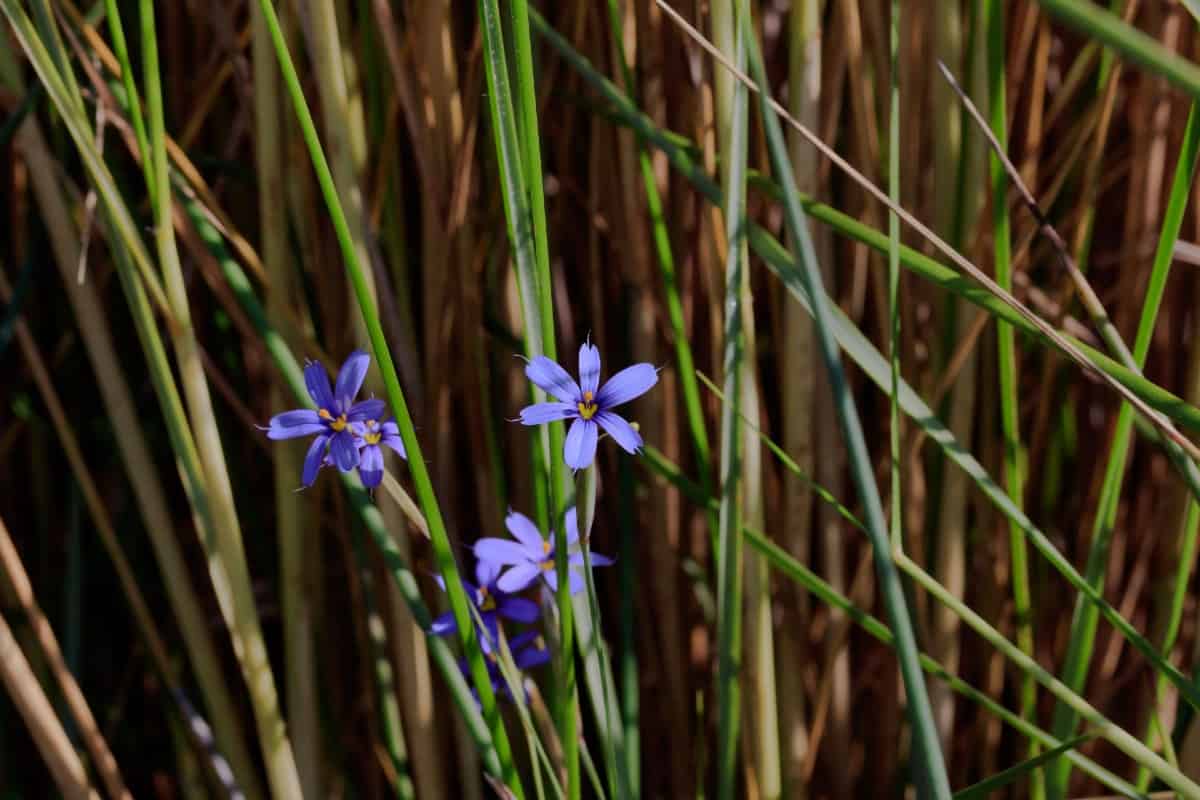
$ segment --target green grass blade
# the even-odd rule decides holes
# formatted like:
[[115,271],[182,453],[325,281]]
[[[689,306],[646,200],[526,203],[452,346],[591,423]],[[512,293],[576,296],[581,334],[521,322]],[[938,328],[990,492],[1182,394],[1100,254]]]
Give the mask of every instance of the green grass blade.
[[949,798],[950,789],[936,727],[918,657],[916,642],[902,585],[890,554],[890,540],[870,458],[852,394],[845,380],[830,302],[824,289],[808,227],[795,185],[779,120],[769,103],[766,75],[756,43],[747,41],[751,76],[760,84],[760,108],[773,168],[782,186],[786,226],[801,252],[799,277],[808,294],[825,366],[828,372],[853,478],[862,504],[872,546],[879,587],[897,638],[897,653],[908,702],[908,712],[913,728],[915,757],[918,767],[918,786],[932,797]]
[[1054,748],[1039,754],[1035,753],[1033,757],[1002,772],[989,777],[955,793],[954,800],[976,800],[983,798],[1028,775],[1035,780],[1038,768],[1051,760],[1062,756],[1094,738],[1095,734],[1083,734],[1066,741]]
[[408,463],[421,509],[428,525],[437,565],[445,581],[452,610],[482,708],[501,766],[504,783],[521,799],[525,795],[513,762],[511,750],[483,656],[470,615],[469,602],[462,587],[456,562],[427,467],[407,404],[366,280],[363,267],[358,260],[353,240],[298,77],[270,0],[259,0],[274,43],[286,87],[291,97],[341,249],[347,275],[353,288],[384,383],[388,402],[396,419],[408,457]]
[[[1138,370],[1144,365],[1168,278],[1200,150],[1200,126],[1193,106],[1188,119],[1139,322],[1132,356]],[[1118,414],[1099,498],[1084,575],[1089,584],[1099,589],[1103,587],[1107,573],[1109,554],[1131,441],[1133,414],[1128,404],[1122,404]],[[1094,647],[1098,620],[1096,607],[1080,598],[1076,603],[1062,676],[1062,681],[1077,691],[1083,688]],[[1070,708],[1060,704],[1055,711],[1053,730],[1060,737],[1072,732],[1077,720]],[[1060,759],[1050,773],[1052,796],[1062,797],[1066,791],[1070,765]]]

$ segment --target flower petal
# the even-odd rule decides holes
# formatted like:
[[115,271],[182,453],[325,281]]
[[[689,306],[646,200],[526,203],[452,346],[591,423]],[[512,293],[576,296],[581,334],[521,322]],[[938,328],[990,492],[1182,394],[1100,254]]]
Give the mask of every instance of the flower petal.
[[658,373],[654,366],[648,363],[639,363],[626,368],[612,376],[600,389],[596,397],[596,403],[603,409],[608,409],[629,401],[643,394],[657,383]]
[[478,559],[490,561],[500,565],[518,565],[530,563],[530,555],[520,544],[504,539],[488,537],[480,539],[475,543],[474,550]]
[[539,560],[545,552],[543,544],[544,541],[535,523],[522,513],[510,510],[506,517],[505,524],[508,531],[525,548],[527,560]]
[[340,411],[344,413],[349,410],[364,381],[369,365],[370,357],[364,350],[355,350],[347,359],[341,368],[337,377],[334,392],[334,396]]
[[364,486],[370,489],[377,487],[381,483],[384,471],[382,449],[377,445],[367,445],[361,449],[359,468],[359,473]]
[[525,562],[509,569],[499,578],[496,585],[500,590],[510,594],[520,592],[529,586],[536,578],[540,571],[537,565],[529,562]]
[[430,628],[430,632],[436,635],[445,635],[457,630],[457,626],[452,612],[448,612],[440,615],[432,621]]
[[326,432],[327,428],[316,412],[308,409],[301,409],[281,413],[271,418],[267,431],[268,438],[274,440],[297,438]]
[[595,419],[622,449],[631,454],[636,454],[640,449],[643,443],[642,437],[624,418],[612,411],[601,411],[596,415]]
[[579,536],[577,507],[572,505],[565,513],[564,520],[566,535],[566,541],[569,546],[578,541]]
[[[596,552],[589,552],[589,559],[593,567],[604,567],[609,566],[615,563],[615,559]],[[570,556],[569,563],[578,566],[583,566],[583,554],[577,551]]]
[[318,362],[309,362],[304,369],[305,383],[310,396],[319,408],[333,410],[334,400],[330,387],[329,378],[324,366]]
[[302,470],[302,485],[307,488],[314,483],[324,459],[326,446],[329,437],[325,435],[319,435],[312,442],[304,460]]
[[378,420],[386,411],[386,404],[384,400],[376,398],[371,398],[353,404],[347,411],[347,420],[351,422],[371,420]]
[[382,437],[381,442],[390,448],[403,458],[407,459],[407,453],[399,432],[397,423],[393,420],[389,420],[381,424]]
[[475,574],[479,588],[490,588],[494,583],[499,574],[501,565],[495,561],[481,558],[477,560]]
[[520,413],[520,422],[527,426],[534,426],[548,423],[553,421],[565,419],[578,415],[576,407],[570,403],[562,402],[548,402],[526,406]]
[[580,348],[578,357],[579,363],[580,387],[583,393],[590,393],[594,396],[598,389],[601,366],[601,360],[598,348],[586,341]]
[[498,602],[497,607],[499,614],[512,621],[524,623],[533,623],[540,617],[540,609],[536,603],[523,597],[504,597]]
[[579,401],[581,394],[579,387],[564,369],[555,362],[544,356],[537,356],[527,364],[525,372],[527,377],[544,391],[565,403],[573,404]]
[[567,465],[574,470],[584,469],[592,463],[595,455],[598,433],[597,424],[591,420],[576,419],[572,424],[568,432],[564,445],[564,459]]
[[330,455],[333,462],[342,472],[347,472],[359,465],[360,457],[355,438],[350,431],[345,429],[330,437]]
[[548,649],[543,644],[539,642],[524,649],[514,654],[514,662],[517,667],[523,670],[542,665],[550,661],[551,655]]

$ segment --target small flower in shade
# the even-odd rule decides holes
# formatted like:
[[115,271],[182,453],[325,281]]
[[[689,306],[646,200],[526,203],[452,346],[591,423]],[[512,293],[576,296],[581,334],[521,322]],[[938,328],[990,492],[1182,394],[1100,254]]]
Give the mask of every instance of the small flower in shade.
[[360,464],[359,444],[353,428],[355,423],[379,419],[387,409],[384,401],[374,398],[355,403],[355,398],[363,383],[369,364],[369,354],[357,349],[347,359],[340,370],[332,391],[324,366],[311,361],[304,368],[306,386],[317,408],[288,411],[272,417],[266,430],[268,438],[276,440],[316,435],[303,462],[302,482],[305,487],[312,485],[328,451],[329,461],[346,473]]
[[399,434],[397,423],[393,420],[381,422],[375,419],[369,419],[363,422],[353,422],[352,426],[359,449],[360,460],[358,466],[361,479],[365,487],[373,489],[381,483],[384,471],[382,444],[390,448],[402,457],[406,459],[406,452]]
[[[551,657],[544,641],[536,631],[528,631],[508,640],[508,646],[514,663],[519,670],[527,670],[547,663]],[[494,652],[487,652],[486,656],[488,673],[492,687],[498,696],[511,699],[511,692],[500,668],[499,660]],[[472,681],[468,663],[464,660],[459,660],[459,666],[467,681]],[[472,686],[472,693],[478,703],[478,693]]]
[[[497,538],[482,538],[475,544],[475,553],[479,559],[507,569],[496,581],[496,585],[502,592],[515,593],[524,590],[541,575],[552,590],[557,590],[558,578],[555,566],[555,538],[552,532],[548,539],[543,539],[533,521],[518,512],[510,511],[506,519],[506,527],[517,541]],[[578,570],[583,566],[583,554],[577,550],[578,532],[576,509],[573,507],[566,512],[565,519],[569,552],[570,591],[573,595],[584,589],[584,581]],[[607,566],[613,563],[613,559],[591,552],[590,559],[593,566]]]
[[637,398],[657,383],[657,370],[650,363],[639,363],[619,371],[600,387],[599,382],[601,363],[598,349],[586,341],[579,350],[580,382],[576,383],[562,367],[545,356],[537,356],[526,365],[526,377],[558,401],[531,405],[521,410],[520,421],[529,426],[545,424],[557,420],[573,419],[564,443],[564,460],[574,470],[586,468],[594,461],[599,425],[627,452],[636,453],[642,445],[642,437],[624,418],[613,412],[613,408]]
[[[477,562],[475,574],[476,585],[462,578],[462,583],[483,624],[483,629],[478,631],[483,651],[489,654],[498,640],[499,617],[520,623],[531,623],[537,620],[540,614],[539,606],[531,600],[513,596],[497,587],[496,583],[500,573],[500,565],[481,559]],[[430,631],[437,635],[445,635],[458,630],[452,611],[439,616],[432,623]],[[444,579],[438,576],[436,581],[445,589]]]

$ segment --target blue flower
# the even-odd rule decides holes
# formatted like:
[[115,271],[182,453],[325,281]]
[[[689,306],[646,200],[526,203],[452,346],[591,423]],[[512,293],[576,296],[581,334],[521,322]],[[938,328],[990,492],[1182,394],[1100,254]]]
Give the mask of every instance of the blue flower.
[[382,443],[406,459],[406,452],[399,434],[397,423],[393,420],[388,420],[381,423],[375,419],[368,419],[363,422],[353,421],[352,427],[359,450],[360,459],[358,467],[361,479],[365,487],[371,490],[380,484],[384,473]]
[[[531,623],[536,621],[541,614],[537,604],[529,599],[513,596],[497,587],[501,566],[492,562],[481,559],[477,562],[475,574],[476,585],[462,578],[462,583],[471,601],[477,610],[484,627],[478,631],[483,651],[489,654],[498,638],[500,617],[519,623]],[[435,618],[431,625],[431,632],[437,635],[445,635],[458,630],[452,611]],[[445,589],[444,579],[438,576],[436,581]]]
[[625,419],[610,410],[640,396],[657,383],[657,370],[650,363],[639,363],[621,370],[599,387],[601,363],[598,349],[586,341],[579,350],[580,382],[576,383],[562,367],[545,356],[537,356],[526,365],[527,378],[558,401],[531,405],[521,410],[520,421],[527,426],[541,425],[557,420],[573,419],[564,443],[564,458],[567,465],[575,470],[586,468],[593,462],[598,438],[598,426],[603,428],[627,453],[637,453],[642,444],[642,437]]
[[[475,553],[481,562],[490,562],[497,570],[501,567],[509,567],[496,581],[496,585],[501,591],[512,594],[524,590],[541,575],[552,590],[556,590],[558,577],[555,567],[555,538],[552,532],[549,538],[543,539],[533,521],[518,512],[510,511],[506,519],[506,527],[517,541],[498,538],[483,538],[476,542]],[[583,554],[573,547],[579,542],[576,510],[573,506],[566,513],[565,518],[568,548],[576,550],[568,554],[570,590],[573,595],[584,589],[584,581],[578,570],[583,565]],[[592,552],[590,559],[593,566],[607,566],[613,563],[613,559]]]
[[[525,670],[547,663],[551,657],[544,641],[536,631],[528,631],[509,640],[508,646],[514,662],[518,669]],[[495,652],[487,652],[486,657],[487,669],[492,687],[499,697],[511,698],[511,692],[502,672]],[[467,681],[471,681],[469,666],[465,660],[459,660],[459,667]],[[478,693],[472,686],[472,692],[478,704]]]
[[369,364],[369,354],[357,349],[347,359],[340,370],[332,391],[325,368],[317,362],[310,362],[305,366],[304,373],[307,389],[317,408],[287,411],[272,417],[266,430],[268,438],[275,440],[288,439],[316,435],[303,462],[302,482],[305,487],[311,486],[328,453],[329,461],[345,473],[360,465],[359,441],[354,432],[354,424],[379,419],[387,409],[383,400],[373,398],[356,403],[355,398],[363,383]]

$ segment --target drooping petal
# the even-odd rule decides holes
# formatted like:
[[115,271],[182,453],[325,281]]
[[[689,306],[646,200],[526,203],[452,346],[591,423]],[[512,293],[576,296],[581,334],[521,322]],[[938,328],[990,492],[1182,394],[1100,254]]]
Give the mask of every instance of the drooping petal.
[[407,459],[407,453],[404,445],[399,433],[398,424],[393,420],[388,420],[381,425],[382,435],[382,443],[390,448],[403,458]]
[[580,388],[564,369],[555,362],[544,356],[536,356],[527,364],[525,372],[528,378],[540,388],[564,403],[573,404],[578,402],[581,396]]
[[520,422],[527,426],[534,426],[578,416],[577,406],[564,402],[548,402],[526,406],[520,413]]
[[330,387],[328,375],[323,365],[318,362],[309,362],[304,369],[305,383],[310,396],[318,407],[332,411],[334,406],[334,399]]
[[578,357],[579,363],[580,387],[583,393],[590,393],[594,396],[598,390],[601,361],[598,348],[588,342],[581,344]]
[[584,469],[590,465],[594,459],[598,435],[598,429],[596,423],[591,420],[577,419],[572,423],[564,444],[564,460],[569,467],[574,470]]
[[328,435],[319,435],[312,442],[304,460],[302,470],[302,485],[307,488],[314,483],[324,458],[326,446],[328,439]]
[[301,437],[323,433],[327,430],[326,426],[314,410],[302,409],[280,413],[271,418],[267,431],[268,438],[274,440],[281,440]]
[[536,578],[541,571],[536,564],[525,562],[507,570],[497,581],[497,588],[508,594],[514,594],[527,588]]
[[330,457],[334,464],[343,472],[347,472],[355,468],[360,463],[360,454],[356,443],[356,439],[347,428],[334,434],[330,439]]
[[489,589],[500,575],[500,564],[485,558],[481,558],[475,561],[475,580],[481,589]]
[[386,410],[386,404],[384,400],[376,398],[370,398],[353,404],[346,412],[348,421],[353,422],[358,422],[370,420],[377,420],[385,414]]
[[550,661],[551,655],[548,649],[540,641],[515,653],[513,657],[515,665],[522,670],[528,669],[545,664]]
[[341,412],[345,412],[349,410],[364,381],[369,365],[370,357],[364,350],[354,350],[342,366],[337,377],[334,392],[334,396]]
[[566,541],[569,547],[578,541],[579,535],[577,507],[571,506],[565,513],[564,520],[566,535]]
[[640,449],[643,443],[642,437],[624,418],[612,411],[601,411],[596,415],[595,419],[622,449],[631,454],[636,454]]
[[643,394],[657,383],[658,373],[654,366],[648,363],[639,363],[626,368],[612,376],[600,389],[596,397],[596,402],[602,410],[611,408],[629,401]]
[[537,560],[541,558],[545,551],[543,545],[544,541],[535,523],[529,518],[519,512],[510,510],[505,519],[505,524],[508,531],[525,549],[527,559]]
[[430,627],[430,631],[436,635],[445,635],[457,630],[457,626],[452,612],[448,612],[440,615],[433,620]]
[[360,455],[359,472],[363,485],[367,488],[372,489],[378,486],[382,481],[384,469],[382,449],[377,445],[368,445],[362,448]]
[[518,565],[528,563],[531,555],[520,544],[504,539],[488,537],[480,539],[475,543],[474,550],[478,559],[490,561],[500,565]]
[[[596,552],[589,552],[589,559],[593,567],[604,567],[609,566],[615,563],[615,559]],[[575,552],[570,555],[569,560],[569,565],[582,567],[584,562],[582,552]]]
[[496,603],[498,612],[507,619],[517,622],[526,623],[532,623],[540,617],[540,610],[536,602],[520,597],[504,597]]

